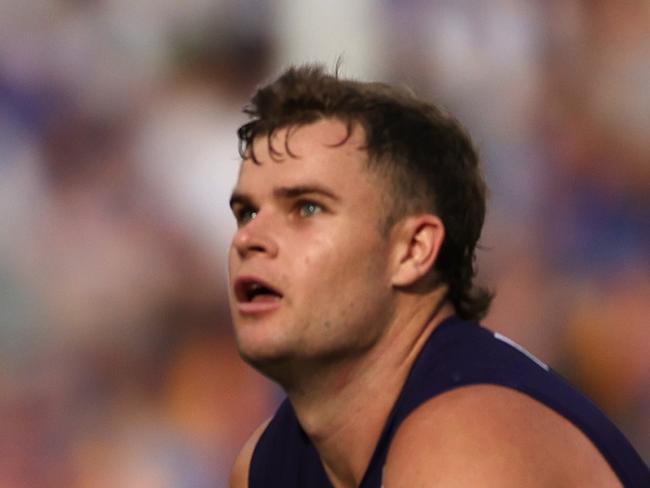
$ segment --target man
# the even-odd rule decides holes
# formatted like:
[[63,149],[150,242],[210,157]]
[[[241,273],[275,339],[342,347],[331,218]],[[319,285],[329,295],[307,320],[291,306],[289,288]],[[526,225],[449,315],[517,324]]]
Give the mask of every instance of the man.
[[491,294],[474,284],[474,252],[484,220],[486,191],[475,152],[467,135],[454,119],[405,91],[384,85],[339,79],[316,67],[289,68],[278,80],[258,91],[246,111],[253,119],[239,130],[243,162],[230,204],[239,226],[229,251],[230,299],[239,350],[245,360],[284,387],[288,397],[273,418],[255,432],[237,459],[231,476],[231,487],[287,487],[553,486],[650,486],[649,470],[616,428],[593,405],[518,346],[476,324],[488,310]]

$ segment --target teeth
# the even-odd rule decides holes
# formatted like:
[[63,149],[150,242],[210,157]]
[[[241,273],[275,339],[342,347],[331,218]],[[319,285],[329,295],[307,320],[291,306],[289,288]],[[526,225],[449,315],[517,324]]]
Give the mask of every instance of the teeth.
[[247,293],[248,299],[249,300],[250,300],[254,299],[258,291],[263,289],[264,288],[261,284],[257,283],[251,283],[248,287]]
[[252,283],[248,288],[247,292],[249,299],[253,298],[253,297],[257,291],[261,289],[262,287],[260,284],[256,283]]
[[243,301],[250,302],[258,299],[269,299],[273,297],[280,297],[279,293],[259,282],[247,281],[240,284],[239,291],[240,299]]

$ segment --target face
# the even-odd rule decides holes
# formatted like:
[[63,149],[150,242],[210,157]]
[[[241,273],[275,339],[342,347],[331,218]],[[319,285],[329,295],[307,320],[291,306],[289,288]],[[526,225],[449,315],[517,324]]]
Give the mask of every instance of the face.
[[377,176],[366,168],[366,152],[359,148],[365,142],[362,129],[356,128],[345,144],[346,126],[338,121],[323,120],[291,130],[288,141],[291,155],[285,151],[286,130],[277,131],[272,140],[272,146],[281,153],[279,160],[271,158],[266,136],[254,141],[255,154],[260,165],[247,158],[242,162],[239,178],[231,200],[231,206],[238,223],[229,253],[230,302],[238,344],[243,357],[262,370],[267,366],[288,363],[301,364],[307,361],[330,361],[362,354],[379,339],[391,314],[391,287],[388,267],[390,244],[381,229],[383,215],[382,196],[384,186]]

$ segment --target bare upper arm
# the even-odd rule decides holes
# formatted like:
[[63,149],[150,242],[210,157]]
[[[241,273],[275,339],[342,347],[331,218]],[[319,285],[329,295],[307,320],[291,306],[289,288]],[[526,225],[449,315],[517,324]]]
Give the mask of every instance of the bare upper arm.
[[229,484],[231,488],[248,488],[248,474],[253,453],[259,439],[263,433],[271,419],[269,418],[256,429],[243,446],[234,463],[231,471]]
[[621,487],[620,483],[608,464],[585,435],[566,419],[537,401],[517,391],[494,385],[474,385],[450,391],[423,404],[403,422],[393,440],[386,462],[383,485],[388,488],[438,486],[449,487],[464,486],[503,487],[515,486],[540,487],[552,486],[557,487]]

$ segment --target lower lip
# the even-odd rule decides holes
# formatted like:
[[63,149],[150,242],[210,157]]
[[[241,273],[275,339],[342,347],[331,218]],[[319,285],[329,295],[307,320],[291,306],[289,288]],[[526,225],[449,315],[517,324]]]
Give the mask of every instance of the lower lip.
[[247,302],[240,302],[238,305],[238,310],[241,314],[246,315],[255,315],[269,312],[279,308],[280,304],[280,299],[275,299],[271,301]]

